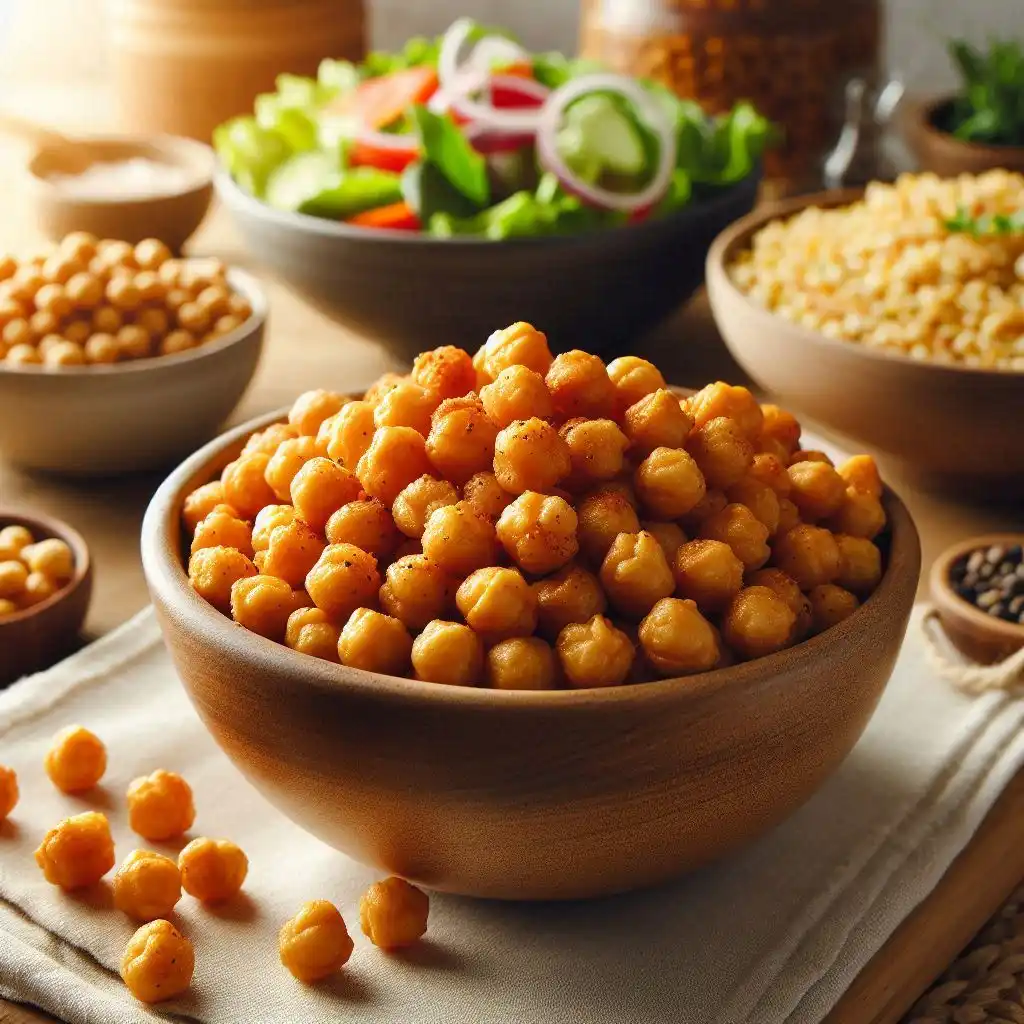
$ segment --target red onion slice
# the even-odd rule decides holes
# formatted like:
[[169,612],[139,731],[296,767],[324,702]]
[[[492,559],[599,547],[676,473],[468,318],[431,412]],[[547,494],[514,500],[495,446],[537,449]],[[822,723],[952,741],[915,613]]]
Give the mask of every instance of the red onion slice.
[[[553,92],[539,112],[537,131],[537,146],[538,158],[542,165],[557,176],[565,188],[592,205],[608,209],[630,212],[649,207],[662,198],[670,184],[676,161],[676,142],[674,130],[664,106],[634,79],[609,73],[582,76],[569,81]],[[629,194],[614,192],[583,181],[570,169],[557,151],[557,136],[565,111],[577,98],[599,92],[614,92],[631,101],[648,127],[655,133],[659,141],[658,163],[650,182],[640,192]]]
[[464,63],[460,67],[459,58],[461,50],[476,27],[472,19],[459,17],[443,35],[438,56],[438,77],[442,88],[449,86],[465,71],[474,71],[484,74],[489,73],[495,64],[517,62],[530,59],[530,53],[517,44],[499,35],[490,35],[478,40]]
[[420,139],[415,133],[388,133],[362,128],[356,136],[356,142],[377,149],[400,153],[418,153],[420,149]]
[[465,136],[472,146],[480,153],[486,155],[497,153],[513,152],[533,144],[536,136],[532,133],[511,133],[492,129],[479,122],[469,123],[465,128]]

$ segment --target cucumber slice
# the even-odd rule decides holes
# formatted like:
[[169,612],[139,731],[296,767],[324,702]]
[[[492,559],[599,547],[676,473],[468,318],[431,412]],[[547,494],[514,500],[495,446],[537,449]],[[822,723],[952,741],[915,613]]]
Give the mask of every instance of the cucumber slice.
[[639,176],[647,169],[647,159],[642,134],[637,124],[610,95],[595,94],[582,97],[567,110],[564,125],[558,136],[559,153],[572,169],[591,181],[603,173],[625,177]]
[[330,186],[337,179],[337,163],[328,153],[311,151],[294,155],[274,170],[268,178],[265,193],[266,203],[278,209],[292,212],[297,210],[311,198],[317,196]]

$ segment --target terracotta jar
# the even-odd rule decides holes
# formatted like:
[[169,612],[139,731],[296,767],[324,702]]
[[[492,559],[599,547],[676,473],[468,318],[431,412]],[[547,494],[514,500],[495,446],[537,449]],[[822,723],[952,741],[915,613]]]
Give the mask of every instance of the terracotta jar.
[[275,77],[282,72],[314,76],[322,57],[358,59],[365,54],[366,22],[363,0],[108,0],[110,57],[123,127],[129,130],[164,132],[208,140],[214,127],[231,116],[251,112],[255,95],[273,90]]
[[843,121],[843,93],[846,82],[854,75],[873,85],[878,75],[881,24],[879,0],[607,0],[584,0],[581,30],[582,55],[605,62],[615,70],[657,80],[684,97],[693,98],[711,113],[722,113],[739,100],[752,100],[761,112],[783,127],[786,136],[780,147],[765,156],[766,177],[813,183],[824,157],[838,137]]

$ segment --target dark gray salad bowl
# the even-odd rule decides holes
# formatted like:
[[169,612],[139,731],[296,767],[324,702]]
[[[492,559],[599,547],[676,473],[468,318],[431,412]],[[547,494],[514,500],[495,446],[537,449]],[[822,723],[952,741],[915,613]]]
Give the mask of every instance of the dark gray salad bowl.
[[441,344],[455,344],[473,350],[494,330],[521,319],[533,323],[551,337],[553,345],[563,349],[577,347],[608,354],[628,351],[633,341],[675,311],[702,284],[707,251],[718,232],[753,208],[759,183],[756,175],[694,202],[676,214],[629,226],[579,235],[495,241],[472,238],[439,239],[407,232],[371,230],[305,215],[278,211],[246,193],[223,171],[216,182],[219,194],[238,227],[252,256],[323,312],[349,328],[380,343],[399,360],[407,361],[419,352]]

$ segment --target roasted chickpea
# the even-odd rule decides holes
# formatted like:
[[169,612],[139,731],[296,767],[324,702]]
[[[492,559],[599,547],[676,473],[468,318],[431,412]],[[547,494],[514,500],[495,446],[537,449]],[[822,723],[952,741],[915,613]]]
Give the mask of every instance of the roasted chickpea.
[[812,632],[816,634],[825,631],[850,616],[859,606],[858,598],[848,590],[834,584],[824,584],[813,588],[808,593],[812,619]]
[[611,621],[602,615],[595,615],[585,623],[571,623],[562,629],[556,643],[556,649],[566,681],[572,688],[588,688],[620,685],[626,680],[634,661],[635,649],[633,642],[627,634],[613,625]]
[[225,500],[245,519],[253,519],[264,506],[275,503],[275,492],[265,478],[271,458],[264,453],[254,453],[249,455],[241,455],[224,469],[221,476]]
[[389,391],[400,383],[410,380],[409,376],[388,372],[379,377],[364,394],[363,400],[374,408]]
[[563,420],[577,417],[598,418],[609,418],[615,414],[617,392],[600,358],[580,350],[573,350],[554,357],[546,373],[545,382],[551,396],[556,414]]
[[200,521],[195,530],[190,550],[192,554],[203,548],[214,547],[234,548],[250,559],[254,553],[251,538],[251,531],[248,523],[238,517],[233,508],[227,505],[217,505]]
[[407,427],[381,427],[376,430],[370,445],[357,464],[355,471],[363,487],[370,496],[377,498],[390,506],[403,488],[422,475],[430,473],[431,468],[427,455],[424,438],[419,432]]
[[273,496],[265,504],[273,503],[275,497],[280,502],[291,502],[291,483],[304,464],[313,458],[322,457],[324,453],[322,447],[315,438],[308,435],[282,441],[268,461],[264,473],[265,480],[273,492]]
[[[226,287],[217,285],[210,285],[199,292],[196,298],[196,304],[207,313],[210,318],[215,321],[229,314],[229,305],[230,293]],[[142,275],[136,278],[137,284]]]
[[51,367],[57,367],[80,366],[86,364],[86,358],[84,350],[81,345],[65,340],[61,340],[55,344],[46,353],[43,360],[45,365]]
[[226,614],[230,613],[232,587],[237,580],[255,576],[257,571],[251,560],[234,548],[222,547],[206,547],[191,555],[188,566],[189,581],[194,590],[209,603]]
[[36,861],[48,882],[70,891],[94,884],[113,867],[115,862],[114,845],[106,816],[93,810],[63,819],[56,827],[49,830],[34,854]]
[[169,858],[154,852],[137,849],[128,855],[115,872],[112,882],[114,904],[117,909],[138,921],[149,921],[170,916],[181,896],[181,877],[177,864]]
[[485,471],[473,475],[463,486],[463,499],[467,502],[478,512],[496,521],[507,506],[513,499],[511,495],[502,488],[493,473]]
[[305,392],[296,399],[288,413],[288,422],[302,435],[315,437],[322,422],[340,411],[346,403],[347,399],[339,393],[322,389],[318,389]]
[[147,331],[150,336],[157,338],[162,338],[167,334],[169,326],[169,319],[165,310],[157,308],[141,309],[136,315],[135,323]]
[[652,535],[662,549],[670,566],[672,565],[678,548],[687,541],[686,533],[675,523],[671,522],[645,520],[640,523],[641,528]]
[[0,528],[0,560],[19,560],[21,551],[26,547],[34,543],[33,535],[26,527],[16,524]]
[[0,598],[11,599],[18,597],[24,589],[29,573],[28,568],[20,561],[12,559],[0,562]]
[[192,301],[187,301],[180,304],[176,310],[177,326],[197,336],[203,336],[212,326],[209,314],[204,308]]
[[718,381],[704,387],[690,399],[689,410],[693,417],[695,426],[699,428],[715,418],[724,417],[732,420],[743,435],[752,442],[757,440],[761,433],[764,420],[762,408],[749,390],[742,386],[734,386]]
[[429,901],[425,893],[399,877],[390,877],[369,887],[362,897],[360,903],[360,922],[362,930],[375,946],[387,950],[405,947],[413,944],[426,933],[427,928]]
[[784,465],[788,465],[790,458],[790,454],[782,443],[774,439],[762,436],[758,443],[758,446],[760,450],[758,454],[769,454],[781,461]]
[[17,776],[14,770],[6,766],[0,765],[0,823],[7,819],[18,802],[19,792]]
[[[156,271],[143,271],[136,275],[134,281],[144,303],[162,303],[166,295],[167,287]],[[159,333],[166,333],[170,325],[169,315],[165,308],[155,306],[142,309],[139,315],[149,314],[151,322],[162,324]],[[154,318],[152,314],[159,314],[159,318]],[[156,330],[152,326],[149,330]]]
[[736,654],[745,659],[762,657],[782,649],[792,642],[796,621],[796,615],[783,599],[774,591],[766,587],[752,586],[742,590],[733,598],[722,617],[722,631],[725,641]]
[[745,505],[729,504],[723,510],[703,521],[698,532],[701,538],[722,541],[728,544],[748,571],[762,567],[768,560],[771,553],[767,543],[768,529]]
[[385,612],[401,621],[409,630],[420,631],[433,619],[440,619],[450,608],[454,591],[454,584],[450,576],[438,565],[422,554],[411,554],[401,557],[387,568],[384,582],[379,593],[380,603]]
[[91,324],[88,320],[76,319],[67,323],[63,328],[62,332],[65,339],[80,345],[85,345],[92,333]]
[[315,608],[298,608],[289,616],[286,627],[284,642],[291,649],[303,654],[334,662],[339,661],[338,646],[340,630],[329,618],[323,610]]
[[685,446],[701,470],[709,487],[725,490],[743,478],[752,466],[754,453],[751,443],[734,421],[725,417],[715,417],[694,429]]
[[427,519],[435,509],[456,504],[459,500],[458,493],[453,484],[446,480],[440,480],[427,474],[410,483],[395,499],[392,509],[395,524],[402,533],[411,538],[421,538],[424,531]]
[[499,432],[495,444],[494,473],[499,484],[511,494],[520,494],[525,491],[548,492],[571,471],[571,457],[569,447],[553,426],[536,417],[524,421],[516,421]]
[[683,448],[692,427],[692,420],[671,391],[663,389],[646,395],[625,410],[623,422],[625,434],[635,455],[643,456],[660,447],[675,449]]
[[435,395],[441,400],[462,397],[472,391],[476,385],[476,372],[473,366],[471,357],[465,351],[450,345],[441,347],[420,354],[414,361],[411,375],[414,382]]
[[135,261],[138,267],[144,269],[155,270],[159,268],[170,259],[172,254],[166,244],[156,238],[148,238],[137,243],[134,248],[133,253]]
[[279,951],[281,962],[297,980],[309,984],[327,977],[339,970],[350,958],[354,945],[340,913],[329,901],[320,899],[305,903],[297,915],[283,925],[279,934]]
[[616,392],[616,411],[620,414],[649,394],[667,388],[664,378],[658,369],[650,362],[635,356],[624,356],[615,359],[607,366],[607,375],[612,382]]
[[350,544],[333,544],[327,546],[317,562],[306,577],[306,590],[316,605],[337,621],[345,621],[356,608],[375,605],[381,583],[375,558],[370,554]]
[[634,534],[621,533],[615,538],[601,566],[600,580],[612,606],[622,614],[635,619],[641,618],[661,599],[673,593],[676,584],[664,553],[657,541],[651,534],[641,531]]
[[533,636],[511,638],[497,643],[488,650],[485,666],[485,683],[489,688],[508,690],[550,690],[558,687],[559,667],[553,648],[542,639]]
[[805,520],[814,521],[825,519],[837,511],[843,503],[846,493],[846,484],[842,477],[828,464],[815,461],[803,461],[792,463],[788,468],[791,490],[789,496]]
[[474,360],[485,384],[497,379],[500,374],[510,366],[521,365],[541,375],[546,374],[552,362],[552,358],[546,336],[528,323],[516,322],[508,327],[493,333],[478,353],[479,360]]
[[123,312],[131,312],[139,308],[142,302],[141,293],[130,276],[123,274],[117,274],[110,279],[105,290],[105,297],[112,306]]
[[152,841],[162,841],[174,838],[186,832],[193,824],[195,812],[191,788],[181,776],[174,772],[158,769],[149,775],[137,778],[131,782],[127,790],[127,800],[129,815],[129,824],[133,831]]
[[840,556],[840,569],[834,580],[839,586],[861,597],[868,595],[876,588],[882,576],[881,553],[878,547],[866,538],[843,535],[836,535],[835,540]]
[[124,319],[120,311],[109,305],[99,305],[94,310],[92,316],[92,326],[96,332],[110,334],[116,336],[124,324]]
[[194,970],[194,952],[192,943],[166,920],[158,919],[145,924],[137,930],[129,941],[120,965],[120,974],[127,987],[138,1000],[150,1004],[174,998],[188,989]]
[[522,365],[512,365],[503,370],[493,382],[481,388],[480,399],[488,416],[499,428],[503,428],[517,420],[524,420],[534,417],[546,419],[552,416],[554,411],[551,399],[542,375]]
[[534,574],[548,573],[566,564],[578,552],[577,529],[578,521],[576,511],[562,498],[527,490],[505,508],[498,520],[496,530],[497,537],[512,560],[524,570]]
[[72,311],[72,303],[61,284],[46,284],[39,289],[35,296],[35,304],[38,311],[44,311],[50,313],[59,320],[69,315]]
[[729,488],[727,495],[729,502],[746,506],[751,512],[768,530],[770,536],[774,535],[778,528],[780,511],[779,498],[773,489],[748,475]]
[[376,427],[389,426],[399,426],[412,428],[425,437],[430,432],[432,415],[439,403],[438,396],[411,381],[403,381],[387,392],[381,399],[374,411],[374,420]]
[[780,498],[786,497],[790,494],[791,486],[786,463],[774,455],[767,453],[759,453],[754,455],[748,477],[772,488]]
[[55,786],[64,793],[78,793],[91,789],[99,783],[106,769],[107,759],[105,746],[95,734],[79,725],[72,725],[55,734],[44,761],[46,773]]
[[287,504],[271,504],[263,507],[256,515],[252,528],[252,545],[255,552],[265,551],[269,545],[271,535],[276,528],[295,522],[296,516],[296,511],[293,505]]
[[293,520],[276,527],[270,535],[261,571],[265,575],[276,577],[296,589],[303,587],[308,575],[322,556],[325,546],[318,533],[303,520]]
[[22,608],[32,607],[43,602],[57,592],[59,586],[50,577],[38,572],[29,573],[25,581],[22,593],[18,596],[17,603]]
[[326,536],[329,543],[334,544],[346,543],[351,544],[375,556],[379,563],[390,560],[402,538],[387,507],[377,499],[364,499],[348,503],[333,513],[326,525]]
[[0,336],[6,345],[12,349],[22,345],[27,345],[31,346],[35,339],[28,319],[11,319],[4,327]]
[[204,902],[211,903],[222,902],[236,895],[241,889],[248,872],[248,859],[242,850],[234,843],[225,839],[216,840],[203,837],[190,841],[180,852],[178,860],[182,888],[190,895]]
[[323,531],[331,515],[344,505],[357,499],[362,488],[359,480],[354,473],[327,458],[314,457],[303,464],[292,480],[290,490],[291,499],[299,517],[316,531]]
[[801,524],[800,514],[795,504],[787,498],[779,498],[779,523],[776,531],[776,535],[786,532],[796,526]]
[[70,548],[66,542],[58,538],[48,538],[21,548],[20,557],[31,573],[40,573],[57,582],[65,582],[74,576],[74,557]]
[[883,489],[882,482],[876,463],[870,455],[854,455],[837,467],[837,471],[849,487],[859,493],[867,495],[877,500],[881,499]]
[[61,318],[50,310],[41,310],[29,316],[29,324],[35,337],[42,339],[48,336],[53,335],[60,339],[59,333]]
[[491,470],[495,455],[495,445],[498,434],[497,425],[489,418],[479,397],[471,395],[442,402],[434,412],[426,444],[426,450],[431,462],[441,476],[458,484],[464,483],[476,473]]
[[710,614],[721,611],[742,587],[744,565],[727,543],[717,540],[702,539],[687,542],[677,549],[673,565],[675,581],[680,595],[694,601],[703,613]]
[[746,581],[748,586],[766,587],[776,593],[794,613],[795,619],[793,641],[799,640],[806,636],[811,626],[811,606],[807,596],[801,591],[799,586],[793,578],[776,568],[763,568],[748,575]]
[[539,631],[554,642],[565,625],[586,622],[596,615],[603,614],[607,607],[607,599],[598,579],[594,574],[578,565],[568,565],[556,573],[534,584],[533,588],[537,603]]
[[871,540],[884,528],[886,520],[884,508],[879,500],[865,491],[858,491],[852,486],[848,486],[842,503],[834,515],[829,518],[826,524],[831,531]]
[[572,419],[563,424],[559,431],[569,450],[571,470],[566,486],[576,490],[581,489],[614,479],[622,472],[625,464],[624,453],[630,442],[612,419]]
[[347,404],[330,419],[332,425],[329,435],[325,441],[327,455],[349,469],[354,469],[361,457],[369,447],[375,433],[374,407],[366,401],[355,401]]
[[763,421],[760,432],[762,438],[773,440],[780,443],[790,454],[799,448],[801,431],[800,424],[792,414],[776,405],[767,403],[761,406]]
[[86,341],[84,347],[84,354],[87,361],[92,364],[114,364],[120,356],[120,348],[115,337],[108,334],[97,333],[90,336]]
[[198,345],[198,340],[188,332],[180,329],[168,333],[159,343],[158,351],[161,356],[173,355],[190,350]]
[[411,658],[413,640],[405,625],[398,618],[365,607],[354,610],[341,632],[336,649],[342,663],[350,667],[392,676],[403,676],[408,674]]
[[692,600],[665,597],[654,605],[640,624],[638,638],[647,662],[661,676],[677,676],[706,671],[716,666],[720,656],[720,646],[713,626],[706,620]]
[[525,637],[533,634],[537,623],[537,604],[535,595],[529,585],[517,569],[491,566],[474,571],[460,585],[456,594],[456,605],[467,623],[488,645],[515,636]]
[[825,464],[834,468],[833,460],[828,454],[820,450],[809,449],[811,450],[798,449],[790,455],[789,464],[791,466],[800,462],[809,462]]
[[697,530],[702,522],[721,511],[729,503],[726,495],[721,490],[708,489],[700,502],[681,518],[681,522],[684,528],[691,532]]
[[268,574],[259,574],[240,579],[233,584],[231,592],[231,613],[233,620],[250,630],[268,638],[279,641],[283,638],[288,618],[298,605],[297,596],[290,585],[282,579]]
[[777,536],[774,542],[772,563],[795,580],[802,590],[807,591],[816,586],[831,582],[838,576],[841,568],[841,558],[838,545],[834,537],[828,530],[805,524],[801,524]]
[[628,500],[619,490],[607,486],[599,488],[585,496],[577,505],[577,537],[580,551],[593,565],[600,565],[618,533],[637,533],[640,528],[639,519],[635,510]]
[[427,557],[453,576],[464,577],[476,569],[492,565],[497,561],[498,547],[494,524],[486,517],[479,514],[463,500],[455,504],[436,508],[428,518],[421,540],[423,551]]
[[427,624],[413,642],[411,657],[415,678],[423,681],[453,685],[474,686],[481,681],[484,656],[483,643],[470,627],[458,623],[434,620]]
[[696,462],[684,449],[660,447],[653,450],[637,467],[634,477],[637,495],[644,508],[654,519],[674,519],[683,516],[694,508],[706,493],[705,480]]

